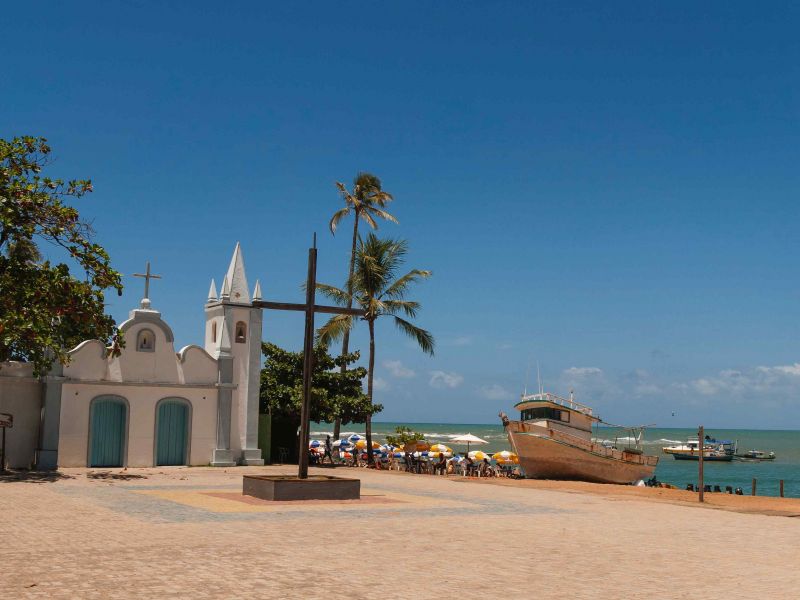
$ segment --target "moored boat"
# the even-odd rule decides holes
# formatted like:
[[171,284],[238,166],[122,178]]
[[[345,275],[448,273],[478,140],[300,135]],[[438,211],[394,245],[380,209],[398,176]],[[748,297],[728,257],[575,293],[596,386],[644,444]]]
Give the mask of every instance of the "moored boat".
[[749,461],[775,460],[776,456],[774,452],[767,452],[756,450],[751,450],[744,453],[734,455],[738,460]]
[[510,420],[502,414],[504,426],[513,450],[517,455],[526,478],[553,479],[567,479],[603,483],[629,484],[652,477],[658,462],[658,457],[644,454],[641,447],[643,428],[630,428],[636,435],[629,439],[634,443],[622,448],[592,440],[592,426],[602,421],[593,414],[592,408],[574,401],[572,396],[568,399],[549,393],[541,392],[537,394],[524,395],[514,407],[520,411],[520,420]]
[[[733,458],[736,447],[735,442],[713,440],[707,436],[702,446],[703,457],[703,461],[730,462]],[[700,441],[696,438],[690,438],[686,443],[662,448],[663,453],[672,455],[675,460],[699,460],[700,450]]]

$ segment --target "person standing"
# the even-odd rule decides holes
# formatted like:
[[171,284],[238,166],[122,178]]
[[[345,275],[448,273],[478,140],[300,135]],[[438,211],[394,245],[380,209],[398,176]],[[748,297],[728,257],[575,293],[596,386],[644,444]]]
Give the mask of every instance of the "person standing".
[[331,463],[334,464],[332,453],[332,444],[330,435],[327,435],[326,437],[324,453],[321,464],[325,464],[324,463],[325,458],[329,458]]

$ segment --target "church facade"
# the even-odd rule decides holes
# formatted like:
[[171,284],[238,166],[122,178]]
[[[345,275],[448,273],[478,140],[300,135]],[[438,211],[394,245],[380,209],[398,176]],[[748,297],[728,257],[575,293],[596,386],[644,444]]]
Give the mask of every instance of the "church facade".
[[145,467],[167,465],[208,465],[223,466],[264,464],[258,446],[258,418],[262,313],[252,302],[262,298],[258,281],[250,294],[241,247],[237,244],[218,296],[214,279],[205,304],[205,323],[202,344],[186,346],[175,352],[173,331],[146,297],[120,326],[127,344],[118,357],[110,356],[102,341],[86,340],[71,351],[68,365],[54,365],[47,377],[33,378],[31,366],[24,363],[0,364],[0,412],[14,415],[13,428],[7,431],[7,463],[11,468],[102,467]]

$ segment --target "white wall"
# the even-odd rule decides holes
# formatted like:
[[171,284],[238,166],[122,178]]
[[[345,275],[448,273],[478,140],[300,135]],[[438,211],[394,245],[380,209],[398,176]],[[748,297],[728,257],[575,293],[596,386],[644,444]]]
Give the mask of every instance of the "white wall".
[[25,363],[10,362],[0,364],[0,412],[12,414],[14,419],[13,427],[6,430],[6,439],[7,465],[11,468],[30,468],[34,461],[35,450],[38,444],[39,423],[42,397],[42,384],[32,377],[33,365]]
[[130,408],[128,431],[127,466],[134,467],[149,467],[155,465],[155,426],[156,404],[163,398],[173,397],[187,399],[192,406],[191,440],[190,444],[189,465],[206,465],[210,463],[216,440],[216,420],[217,390],[213,388],[196,388],[137,385],[91,385],[93,384],[64,383],[61,408],[62,412],[59,448],[59,466],[68,467],[87,466],[89,437],[90,405],[93,398],[105,395],[120,396],[128,400]]

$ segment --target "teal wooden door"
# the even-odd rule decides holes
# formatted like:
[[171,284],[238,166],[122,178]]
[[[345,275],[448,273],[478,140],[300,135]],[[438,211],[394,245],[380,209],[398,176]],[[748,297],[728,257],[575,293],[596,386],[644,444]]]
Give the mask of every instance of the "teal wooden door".
[[188,407],[184,402],[167,400],[161,403],[158,410],[157,421],[156,465],[184,465],[188,463],[186,455],[188,432]]
[[122,400],[111,398],[94,401],[92,405],[91,418],[91,445],[89,467],[122,467],[124,458],[124,448],[126,425],[126,406]]

